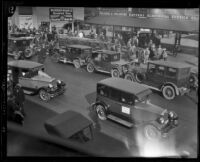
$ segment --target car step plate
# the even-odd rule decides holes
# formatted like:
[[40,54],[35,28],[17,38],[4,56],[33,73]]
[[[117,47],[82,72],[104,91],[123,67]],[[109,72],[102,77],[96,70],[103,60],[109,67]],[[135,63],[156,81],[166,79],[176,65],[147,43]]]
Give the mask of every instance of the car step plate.
[[32,94],[34,93],[26,90],[23,90],[25,94],[31,95]]
[[124,120],[112,115],[108,115],[107,118],[114,121],[126,126],[130,128],[133,127],[133,124],[129,122]]

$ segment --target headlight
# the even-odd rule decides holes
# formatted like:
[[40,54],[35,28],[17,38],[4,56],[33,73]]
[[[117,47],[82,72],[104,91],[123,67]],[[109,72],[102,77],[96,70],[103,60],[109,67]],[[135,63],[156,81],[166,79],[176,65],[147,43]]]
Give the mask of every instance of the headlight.
[[51,84],[47,85],[50,87],[48,88],[53,88],[53,85]]
[[160,123],[163,124],[164,124],[164,118],[162,116],[160,119]]
[[61,80],[57,80],[57,83],[60,84],[61,84]]

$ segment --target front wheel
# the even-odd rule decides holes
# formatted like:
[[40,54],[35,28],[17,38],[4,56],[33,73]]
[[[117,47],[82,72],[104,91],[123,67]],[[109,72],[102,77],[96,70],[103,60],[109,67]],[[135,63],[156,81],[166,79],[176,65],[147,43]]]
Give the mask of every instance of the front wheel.
[[74,59],[76,60],[73,60],[74,67],[76,68],[80,68],[81,64],[80,66],[80,61],[78,59]]
[[161,135],[160,131],[154,126],[152,125],[146,125],[144,129],[144,134],[147,139],[151,140],[155,140],[156,138],[156,140],[160,139]]
[[49,101],[50,99],[50,95],[46,90],[42,89],[39,91],[39,96],[41,100],[45,101]]
[[99,119],[104,120],[106,120],[107,119],[106,114],[106,113],[105,109],[103,105],[98,104],[96,107],[96,111],[98,115]]
[[94,72],[94,68],[95,69],[93,64],[92,63],[88,63],[87,66],[87,71],[90,73]]
[[111,72],[111,76],[117,78],[121,77],[120,76],[120,74],[118,70],[117,69],[113,69]]
[[163,90],[162,88],[162,93],[165,99],[170,100],[174,99],[176,95],[175,96],[175,91],[173,87],[171,86],[164,86]]

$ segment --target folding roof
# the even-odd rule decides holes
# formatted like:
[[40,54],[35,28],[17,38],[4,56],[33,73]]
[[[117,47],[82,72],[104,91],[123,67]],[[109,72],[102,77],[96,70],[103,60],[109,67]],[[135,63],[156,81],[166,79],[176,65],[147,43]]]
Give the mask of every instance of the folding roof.
[[152,18],[137,18],[121,16],[97,16],[99,17],[94,17],[86,21],[86,23],[90,24],[109,25],[122,26],[133,27],[137,27],[155,29],[172,30],[176,31],[195,32],[199,32],[199,23],[198,21],[184,20],[174,20],[170,19]]

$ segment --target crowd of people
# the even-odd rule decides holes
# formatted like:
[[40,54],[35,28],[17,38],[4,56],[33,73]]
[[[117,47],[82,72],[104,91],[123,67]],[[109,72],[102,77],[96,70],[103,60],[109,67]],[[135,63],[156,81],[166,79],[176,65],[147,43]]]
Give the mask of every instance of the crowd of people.
[[[84,32],[75,30],[73,33],[70,27],[64,32],[68,34],[67,36],[84,38],[85,37],[100,40],[98,41],[106,42],[110,43],[110,50],[122,53],[126,53],[126,56],[128,59],[137,61],[141,63],[141,62],[146,64],[149,60],[156,60],[160,59],[167,60],[167,53],[165,48],[162,48],[160,38],[154,34],[148,35],[142,36],[137,33],[133,34],[128,40],[127,38],[128,42],[126,43],[125,38],[118,32],[119,33],[114,33],[114,37],[112,39],[108,39],[105,32],[102,30],[97,33],[92,28],[88,36],[86,36]],[[53,48],[57,47],[58,49],[59,45],[58,40],[58,35],[60,31],[58,33],[55,26],[53,26],[51,31],[47,28],[41,26],[37,29],[33,28],[31,29],[20,29],[15,25],[11,27],[11,31],[14,33],[15,32],[20,32],[30,34],[28,35],[32,36],[36,38],[32,41],[30,46],[32,47],[32,48],[36,46],[41,48],[40,49],[38,57],[38,62],[43,63],[44,63],[45,58],[47,56],[43,53],[47,53],[47,50],[50,55],[51,55]]]

